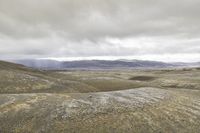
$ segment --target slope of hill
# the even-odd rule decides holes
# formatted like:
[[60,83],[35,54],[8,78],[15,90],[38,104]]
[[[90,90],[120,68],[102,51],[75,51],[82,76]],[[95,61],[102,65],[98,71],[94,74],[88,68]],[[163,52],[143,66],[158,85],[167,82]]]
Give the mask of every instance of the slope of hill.
[[123,132],[130,133],[136,133],[175,132],[187,132],[198,133],[200,129],[200,102],[200,91],[182,90],[167,90],[155,88],[140,88],[138,89],[132,89],[123,91],[111,92],[89,93],[65,94],[52,94],[48,93],[36,94],[35,93],[29,94],[0,94],[0,132],[5,133],[9,132],[16,133],[36,133],[34,132],[43,133],[70,133],[74,132],[87,133],[95,133],[110,132],[119,133]]
[[[51,76],[52,72],[40,70],[38,70],[26,67],[25,66],[7,62],[1,61],[0,62],[0,93],[21,93],[38,92],[36,93],[43,92],[82,92],[93,91],[96,89],[95,88],[86,84],[78,82],[79,81],[70,80],[74,78],[65,76],[65,79],[64,79]],[[55,74],[55,76],[58,75],[61,77],[62,74]]]
[[0,69],[10,70],[8,69],[12,70],[10,69],[17,70],[21,70],[25,69],[28,70],[29,68],[24,66],[24,65],[12,63],[4,61],[0,61]]

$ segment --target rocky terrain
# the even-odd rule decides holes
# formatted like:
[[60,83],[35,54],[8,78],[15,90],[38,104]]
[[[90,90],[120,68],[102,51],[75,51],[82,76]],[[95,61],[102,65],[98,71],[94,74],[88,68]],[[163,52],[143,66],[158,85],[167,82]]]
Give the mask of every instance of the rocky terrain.
[[125,132],[150,133],[186,133],[190,132],[194,133],[198,133],[200,129],[200,68],[174,69],[146,70],[120,70],[70,71],[48,71],[31,69],[20,65],[4,62],[0,62],[0,132],[5,133],[55,133],[59,132],[67,133],[71,132],[76,133],[88,133],[101,132],[110,133],[110,132],[117,133]]

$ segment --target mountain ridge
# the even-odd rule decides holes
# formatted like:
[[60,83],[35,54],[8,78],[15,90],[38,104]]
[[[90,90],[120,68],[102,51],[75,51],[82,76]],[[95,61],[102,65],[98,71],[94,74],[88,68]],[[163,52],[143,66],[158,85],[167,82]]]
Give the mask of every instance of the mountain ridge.
[[35,68],[44,69],[51,69],[49,70],[55,69],[59,69],[63,70],[68,69],[110,69],[127,68],[160,68],[173,67],[177,66],[177,65],[170,63],[161,62],[157,61],[136,60],[87,60],[69,61],[65,61],[47,60],[34,60],[30,59],[32,60],[14,60],[11,62],[22,64],[26,66]]

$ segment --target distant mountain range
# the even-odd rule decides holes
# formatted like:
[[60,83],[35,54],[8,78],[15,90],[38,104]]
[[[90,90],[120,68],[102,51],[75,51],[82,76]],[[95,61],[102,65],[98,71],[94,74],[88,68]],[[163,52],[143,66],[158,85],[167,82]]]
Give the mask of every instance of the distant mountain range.
[[22,64],[29,67],[43,69],[52,70],[56,70],[75,69],[110,69],[129,68],[161,68],[180,67],[198,67],[200,66],[200,62],[196,63],[184,63],[180,62],[174,63],[167,63],[155,61],[151,61],[135,60],[114,60],[110,61],[106,60],[89,60],[71,61],[64,61],[46,60],[34,60],[31,59],[27,60],[15,60],[11,61],[19,64]]

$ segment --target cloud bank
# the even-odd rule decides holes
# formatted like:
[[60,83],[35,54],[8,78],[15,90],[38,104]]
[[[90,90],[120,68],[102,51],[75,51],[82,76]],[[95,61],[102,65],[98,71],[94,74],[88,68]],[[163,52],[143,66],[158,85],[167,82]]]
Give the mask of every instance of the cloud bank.
[[70,58],[88,58],[86,59],[97,57],[106,59],[110,57],[119,58],[125,58],[129,57],[141,59],[172,61],[200,61],[200,7],[200,0],[178,0],[174,1],[154,0],[83,0],[17,0],[0,0],[0,59],[18,58],[55,58],[59,59]]

